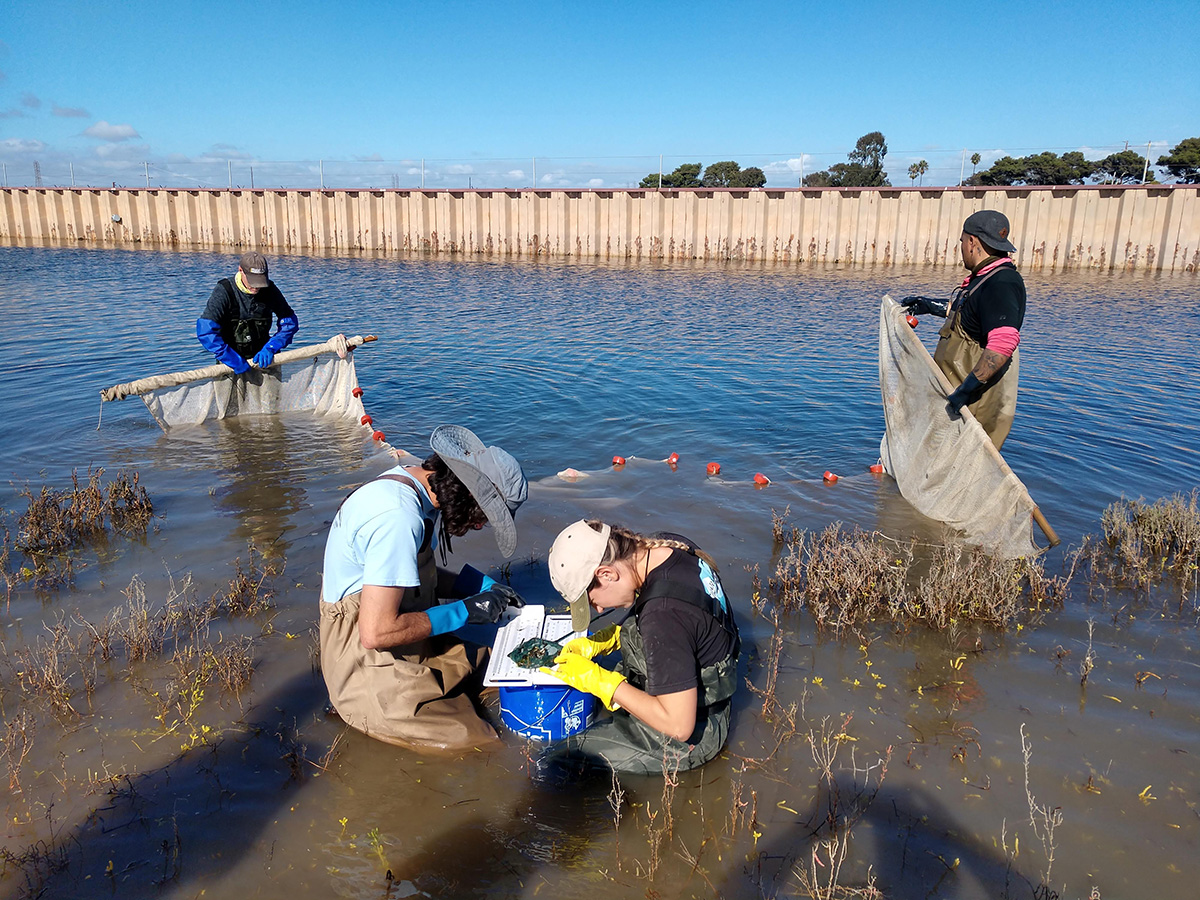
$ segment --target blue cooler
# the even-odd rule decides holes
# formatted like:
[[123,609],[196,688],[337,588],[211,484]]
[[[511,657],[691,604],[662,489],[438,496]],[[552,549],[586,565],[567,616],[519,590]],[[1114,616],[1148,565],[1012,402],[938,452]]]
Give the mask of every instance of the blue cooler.
[[503,686],[499,687],[500,718],[509,729],[530,739],[540,741],[552,741],[561,739],[584,730],[592,724],[594,719],[596,698],[591,694],[563,685]]

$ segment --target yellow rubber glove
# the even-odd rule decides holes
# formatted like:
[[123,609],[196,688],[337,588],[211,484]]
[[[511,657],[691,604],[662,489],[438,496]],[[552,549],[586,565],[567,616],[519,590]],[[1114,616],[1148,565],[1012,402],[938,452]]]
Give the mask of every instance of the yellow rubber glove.
[[564,651],[555,658],[555,667],[541,667],[541,672],[555,676],[572,687],[594,695],[600,699],[609,710],[620,708],[613,700],[616,689],[626,680],[625,676],[613,671],[606,669],[577,653]]
[[589,660],[620,648],[620,625],[612,625],[599,632],[590,638],[586,637],[575,638],[567,642],[562,651],[578,654]]

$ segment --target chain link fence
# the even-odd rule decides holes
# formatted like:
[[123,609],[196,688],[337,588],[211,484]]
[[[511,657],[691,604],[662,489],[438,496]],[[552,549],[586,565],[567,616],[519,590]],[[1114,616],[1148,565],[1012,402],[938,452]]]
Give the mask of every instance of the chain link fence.
[[[851,148],[836,151],[775,153],[673,154],[635,156],[383,159],[378,158],[281,161],[217,157],[150,159],[86,158],[73,158],[36,147],[5,147],[0,142],[0,166],[4,187],[52,187],[218,189],[573,189],[621,189],[638,187],[644,178],[672,172],[678,165],[700,163],[702,168],[719,161],[734,160],[743,168],[758,167],[764,172],[767,188],[796,188],[805,176],[846,160]],[[1097,160],[1129,148],[1150,159],[1149,172],[1155,172],[1154,161],[1170,149],[1170,141],[1121,143],[1069,148],[1023,147],[947,150],[889,150],[884,162],[892,186],[952,187],[1004,156],[1020,157],[1049,150],[1058,154],[1080,150],[1088,159]],[[923,172],[910,179],[910,167]]]

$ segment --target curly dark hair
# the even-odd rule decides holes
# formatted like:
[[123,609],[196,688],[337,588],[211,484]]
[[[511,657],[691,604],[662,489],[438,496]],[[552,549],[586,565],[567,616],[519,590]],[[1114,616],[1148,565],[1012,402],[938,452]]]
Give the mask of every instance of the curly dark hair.
[[422,468],[430,472],[429,483],[438,503],[441,521],[439,535],[439,541],[443,550],[443,563],[447,552],[452,552],[451,536],[462,536],[473,530],[481,529],[488,521],[485,513],[465,486],[436,452],[422,461]]

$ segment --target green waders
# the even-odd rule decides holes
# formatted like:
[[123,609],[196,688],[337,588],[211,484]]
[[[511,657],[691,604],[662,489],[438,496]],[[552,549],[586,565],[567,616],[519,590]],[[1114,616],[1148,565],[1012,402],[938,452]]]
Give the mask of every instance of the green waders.
[[[1019,349],[1014,349],[1010,362],[994,377],[981,397],[968,407],[988,435],[997,449],[1001,448],[1009,433],[1015,416],[1018,387],[1019,365]],[[939,341],[933,356],[935,362],[956,388],[972,371],[986,349],[966,334],[961,324],[961,303],[957,305],[939,332]],[[970,288],[972,292],[991,276],[986,276]]]
[[[672,738],[644,724],[622,709],[614,710],[612,718],[565,740],[565,754],[574,757],[583,756],[619,772],[653,775],[699,767],[717,755],[727,741],[731,714],[730,700],[737,685],[737,655],[733,652],[723,660],[701,669],[698,696],[697,726],[687,742]],[[621,624],[621,662],[616,669],[633,685],[643,690],[646,682],[646,665],[642,639],[636,623],[632,618]]]

